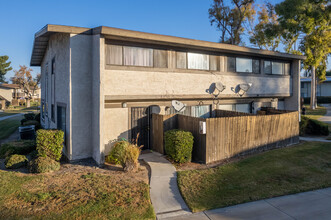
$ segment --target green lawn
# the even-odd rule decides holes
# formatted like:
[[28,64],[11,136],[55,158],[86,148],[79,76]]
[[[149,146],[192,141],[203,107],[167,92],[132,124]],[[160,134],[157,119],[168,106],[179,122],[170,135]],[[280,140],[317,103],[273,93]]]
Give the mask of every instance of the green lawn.
[[124,173],[118,178],[119,174],[108,175],[89,173],[84,174],[72,171],[60,174],[41,174],[39,175],[25,174],[0,170],[0,219],[155,219],[155,215],[149,197],[149,186],[145,182],[127,178]]
[[274,150],[249,157],[238,162],[235,162],[214,168],[200,170],[182,171],[178,172],[178,184],[181,192],[190,209],[194,212],[223,207],[267,198],[327,187],[331,186],[331,143],[307,142],[291,147]]
[[16,116],[18,117],[13,117],[8,119],[2,120],[0,122],[0,140],[4,139],[8,137],[14,132],[15,132],[18,127],[20,126],[20,122],[23,117],[24,116]]
[[306,116],[312,119],[316,119],[316,120],[323,116],[327,113],[327,109],[325,107],[319,106],[314,110],[310,109],[310,107],[309,106],[305,106],[306,108]]

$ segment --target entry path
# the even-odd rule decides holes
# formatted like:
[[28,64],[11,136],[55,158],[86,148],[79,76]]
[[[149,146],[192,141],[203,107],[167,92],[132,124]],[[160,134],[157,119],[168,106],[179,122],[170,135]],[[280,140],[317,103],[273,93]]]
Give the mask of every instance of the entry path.
[[173,218],[167,218],[167,220],[196,220],[200,219],[203,220],[227,220],[234,219],[239,220],[243,219],[248,220],[258,220],[262,219],[275,220],[311,219],[318,220],[331,219],[331,188],[324,189],[279,197],[263,200],[256,201],[228,207],[180,216]]
[[149,165],[151,169],[150,186],[150,191],[151,201],[155,211],[157,219],[162,219],[172,217],[176,218],[176,217],[190,213],[191,213],[189,209],[180,194],[177,184],[177,175],[175,167],[162,155],[155,152],[140,155],[139,159],[143,159]]

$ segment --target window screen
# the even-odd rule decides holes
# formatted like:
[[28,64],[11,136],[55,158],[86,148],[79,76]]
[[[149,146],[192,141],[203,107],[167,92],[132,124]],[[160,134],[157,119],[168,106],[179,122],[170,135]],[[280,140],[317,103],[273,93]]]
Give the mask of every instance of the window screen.
[[205,70],[209,70],[209,55],[204,54],[192,53],[187,53],[188,67],[188,69],[196,69]]
[[258,60],[254,60],[253,59],[252,64],[253,73],[260,73],[260,61]]
[[215,56],[211,55],[209,57],[210,62],[209,69],[212,70],[216,71],[219,70],[219,56]]
[[191,106],[191,116],[195,117],[206,118],[210,118],[210,112],[211,106],[209,105],[202,105],[200,106]]
[[218,109],[222,110],[231,111],[235,111],[235,105],[220,105],[219,104]]
[[236,70],[235,66],[236,64],[236,59],[233,57],[227,57],[227,68],[228,72],[235,72]]
[[182,69],[186,69],[186,52],[176,52],[176,64],[177,68]]
[[163,68],[167,68],[168,64],[168,54],[166,50],[154,50],[154,67]]
[[252,73],[252,59],[240,58],[236,58],[236,72],[243,72]]
[[107,45],[106,48],[106,64],[113,65],[123,65],[123,51],[122,46],[114,45]]
[[249,104],[236,104],[236,111],[238,112],[251,113],[251,105]]
[[123,47],[124,59],[124,65],[139,66],[146,66],[153,67],[153,49],[144,48],[134,47],[129,47],[125,46]]
[[282,75],[284,74],[283,67],[283,63],[277,62],[272,62],[272,74],[278,75]]
[[271,61],[264,61],[264,73],[267,74],[271,74],[272,72],[271,73],[272,69],[271,66]]
[[286,75],[290,75],[290,63],[284,63],[284,74]]

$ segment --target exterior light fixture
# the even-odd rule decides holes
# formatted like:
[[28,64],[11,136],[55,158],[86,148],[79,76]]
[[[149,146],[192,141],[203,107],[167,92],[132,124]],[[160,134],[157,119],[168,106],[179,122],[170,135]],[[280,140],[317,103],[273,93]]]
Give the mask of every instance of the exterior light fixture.
[[127,103],[125,102],[122,103],[122,108],[126,108],[127,107]]

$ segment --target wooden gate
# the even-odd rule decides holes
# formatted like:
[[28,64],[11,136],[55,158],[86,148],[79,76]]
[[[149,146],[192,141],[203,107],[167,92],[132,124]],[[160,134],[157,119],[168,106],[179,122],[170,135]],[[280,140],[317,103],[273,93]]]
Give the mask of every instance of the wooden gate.
[[151,118],[150,113],[150,108],[146,107],[132,107],[131,110],[131,140],[135,140],[139,132],[139,137],[137,143],[139,146],[143,145],[145,150],[150,148],[150,122]]

